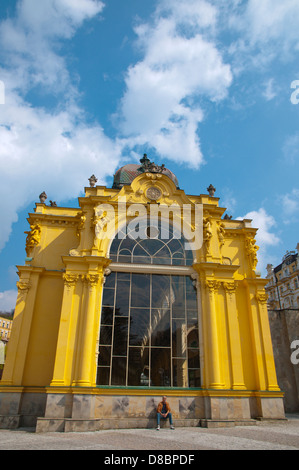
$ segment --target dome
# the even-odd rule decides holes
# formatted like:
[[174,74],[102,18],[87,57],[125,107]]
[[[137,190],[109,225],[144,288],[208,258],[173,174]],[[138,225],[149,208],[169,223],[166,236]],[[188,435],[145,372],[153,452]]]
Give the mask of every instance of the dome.
[[145,154],[143,158],[140,161],[141,165],[139,164],[129,164],[125,165],[116,171],[113,182],[113,189],[121,189],[125,185],[130,185],[135,178],[141,174],[147,172],[155,173],[159,173],[167,176],[173,181],[177,188],[179,188],[179,184],[177,179],[173,172],[172,172],[163,165],[160,167],[150,162],[150,161]]

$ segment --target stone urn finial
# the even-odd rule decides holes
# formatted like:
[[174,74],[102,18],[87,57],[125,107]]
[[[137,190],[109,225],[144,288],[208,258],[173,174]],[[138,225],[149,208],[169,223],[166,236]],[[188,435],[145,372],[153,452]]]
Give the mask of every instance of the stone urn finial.
[[94,187],[98,180],[95,176],[96,175],[92,175],[89,179],[90,185],[90,187]]
[[211,197],[213,197],[215,193],[216,189],[211,183],[210,185],[207,189],[208,192]]
[[47,195],[46,195],[45,191],[41,193],[39,197],[40,201],[40,203],[44,204],[47,199]]

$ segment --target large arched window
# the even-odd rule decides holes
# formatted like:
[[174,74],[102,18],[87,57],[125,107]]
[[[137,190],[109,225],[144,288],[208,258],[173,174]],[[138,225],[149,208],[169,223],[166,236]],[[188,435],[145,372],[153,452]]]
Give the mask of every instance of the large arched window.
[[[170,226],[168,238],[163,237],[161,223],[156,227],[145,226],[147,238],[131,239],[129,230],[119,234],[112,243],[109,255],[113,262],[111,275],[107,276],[103,292],[98,361],[97,386],[163,387],[200,387],[200,381],[198,311],[196,291],[190,275],[181,275],[178,267],[188,266],[192,265],[192,253],[184,249],[184,241]],[[146,264],[142,270],[134,269],[138,264]],[[156,273],[155,266],[160,266],[161,274]]]

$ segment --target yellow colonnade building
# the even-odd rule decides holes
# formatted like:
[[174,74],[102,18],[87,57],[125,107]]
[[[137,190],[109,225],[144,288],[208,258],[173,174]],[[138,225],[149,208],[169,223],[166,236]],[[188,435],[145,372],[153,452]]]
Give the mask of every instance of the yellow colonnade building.
[[26,241],[27,258],[24,266],[19,266],[18,295],[12,332],[2,379],[0,383],[0,427],[36,426],[36,431],[77,431],[121,427],[146,427],[155,425],[156,407],[162,395],[168,395],[176,426],[216,426],[251,423],[257,418],[284,419],[283,394],[277,384],[264,286],[268,283],[256,273],[257,258],[255,240],[256,229],[251,227],[251,220],[229,220],[210,186],[207,193],[192,197],[179,188],[177,178],[169,169],[155,165],[145,155],[138,165],[126,165],[116,172],[112,189],[96,185],[96,178],[92,177],[83,197],[79,197],[79,208],[47,206],[42,198],[29,218],[30,229]]

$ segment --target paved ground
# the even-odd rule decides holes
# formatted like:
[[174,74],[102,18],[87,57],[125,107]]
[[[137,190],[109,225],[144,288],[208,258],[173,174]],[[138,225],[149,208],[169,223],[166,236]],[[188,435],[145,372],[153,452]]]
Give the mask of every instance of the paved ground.
[[113,451],[135,451],[139,450],[156,451],[177,451],[181,453],[185,451],[208,450],[299,450],[299,415],[287,415],[288,421],[276,423],[262,423],[255,426],[243,426],[228,428],[207,429],[203,428],[178,428],[173,431],[166,427],[158,432],[154,429],[116,430],[103,431],[88,433],[53,433],[37,434],[28,429],[22,429],[15,431],[0,430],[0,450],[99,450],[106,451],[105,455],[111,457]]

